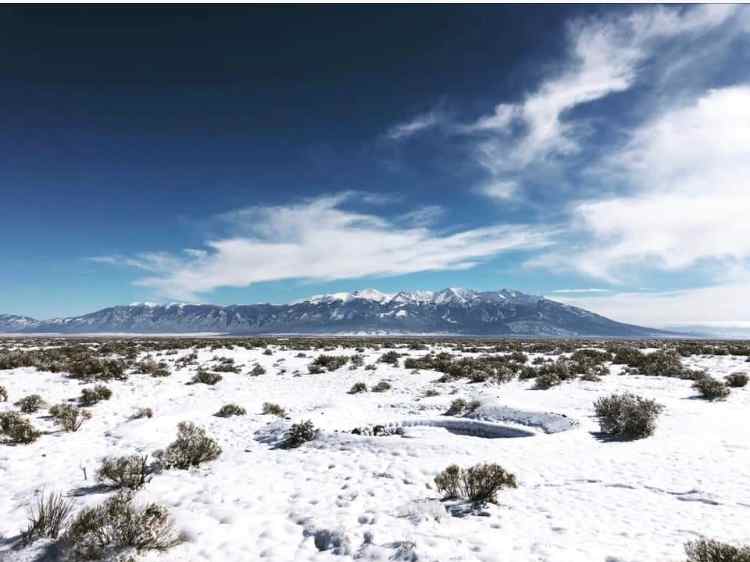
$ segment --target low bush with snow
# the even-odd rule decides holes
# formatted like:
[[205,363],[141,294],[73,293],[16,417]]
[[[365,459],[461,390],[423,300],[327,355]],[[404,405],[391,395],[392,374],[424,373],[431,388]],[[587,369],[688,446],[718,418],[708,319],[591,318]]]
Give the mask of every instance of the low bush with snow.
[[687,562],[750,562],[750,546],[736,546],[709,539],[700,539],[686,543],[685,548],[687,556]]
[[493,463],[489,464],[483,463],[467,468],[463,468],[456,465],[451,465],[435,477],[434,481],[438,491],[442,493],[445,499],[464,498],[476,503],[485,501],[493,503],[497,500],[497,492],[504,488],[516,488],[517,484],[515,476],[497,464]]
[[178,426],[178,438],[164,450],[160,450],[154,453],[154,457],[167,469],[175,468],[184,470],[192,467],[196,467],[206,462],[216,459],[223,451],[215,439],[207,435],[206,430],[190,422],[180,422]]
[[712,401],[726,399],[730,393],[730,388],[723,382],[710,376],[706,376],[694,381],[693,388],[697,390],[702,398]]
[[663,406],[651,400],[629,393],[623,393],[601,398],[594,403],[594,409],[603,433],[623,439],[637,439],[647,437],[653,434],[656,426],[656,419],[663,410]]

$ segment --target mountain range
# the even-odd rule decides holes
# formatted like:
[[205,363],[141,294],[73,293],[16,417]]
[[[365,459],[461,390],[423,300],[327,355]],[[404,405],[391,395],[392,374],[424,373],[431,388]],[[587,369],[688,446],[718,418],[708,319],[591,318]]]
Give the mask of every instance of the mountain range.
[[167,304],[137,303],[106,308],[85,315],[45,320],[38,320],[25,316],[0,314],[0,333],[52,333],[73,334],[96,333],[216,333],[237,335],[264,334],[373,334],[473,335],[482,336],[602,337],[654,337],[674,335],[654,329],[617,322],[583,309],[514,290],[480,291],[449,287],[441,291],[403,291],[389,295],[373,289],[316,296],[289,304],[218,305],[204,304]]

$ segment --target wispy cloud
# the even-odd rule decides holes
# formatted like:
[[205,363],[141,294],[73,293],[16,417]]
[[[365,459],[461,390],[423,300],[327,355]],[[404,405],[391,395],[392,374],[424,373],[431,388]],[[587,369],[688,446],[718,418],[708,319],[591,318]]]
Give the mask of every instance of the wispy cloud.
[[580,294],[601,293],[606,293],[611,291],[609,289],[597,288],[577,288],[575,289],[557,289],[550,291],[550,293],[561,294],[575,294],[582,293]]
[[564,257],[577,269],[595,277],[616,281],[621,271],[639,264],[669,270],[679,270],[710,260],[721,260],[726,268],[743,269],[744,261],[750,259],[750,222],[746,219],[750,201],[748,182],[750,175],[750,159],[747,148],[750,144],[750,85],[711,90],[690,104],[664,112],[635,130],[626,146],[610,155],[599,176],[602,181],[622,181],[631,188],[625,196],[581,201],[573,206],[575,225],[592,240],[583,250]]
[[516,181],[504,180],[496,180],[479,186],[473,191],[494,200],[499,201],[506,201],[512,199],[518,189],[518,185]]
[[714,324],[737,325],[745,323],[750,316],[750,300],[746,299],[750,291],[750,283],[734,283],[670,291],[648,292],[622,292],[603,295],[556,297],[559,301],[585,308],[600,314],[626,322],[657,327],[665,327],[677,325],[700,325]]
[[445,210],[443,207],[436,205],[426,205],[403,214],[397,218],[398,223],[414,226],[429,226],[437,222],[445,214]]
[[425,226],[401,225],[381,216],[346,209],[346,204],[352,202],[352,193],[321,197],[288,206],[252,207],[238,210],[224,216],[234,227],[236,234],[223,239],[207,241],[205,249],[189,250],[177,255],[159,252],[126,257],[102,257],[94,259],[106,263],[117,263],[147,271],[149,275],[137,281],[138,285],[151,288],[168,297],[191,300],[197,295],[221,287],[244,287],[257,282],[290,279],[322,280],[351,279],[372,276],[392,276],[423,271],[468,269],[502,252],[544,247],[549,241],[550,232],[526,225],[492,226],[439,235]]
[[434,110],[418,115],[407,121],[393,125],[386,133],[386,137],[394,141],[398,141],[406,139],[426,130],[437,126],[443,122],[444,118],[443,114],[437,110]]
[[480,136],[475,153],[479,162],[493,175],[511,174],[519,171],[536,161],[577,152],[588,129],[572,119],[565,119],[566,113],[579,106],[631,88],[637,79],[639,67],[657,48],[660,42],[682,34],[701,33],[723,23],[733,12],[732,6],[702,6],[683,10],[655,7],[634,11],[625,16],[577,20],[570,25],[568,32],[569,51],[562,71],[546,79],[519,103],[499,103],[492,114],[483,116],[463,129],[468,133]]

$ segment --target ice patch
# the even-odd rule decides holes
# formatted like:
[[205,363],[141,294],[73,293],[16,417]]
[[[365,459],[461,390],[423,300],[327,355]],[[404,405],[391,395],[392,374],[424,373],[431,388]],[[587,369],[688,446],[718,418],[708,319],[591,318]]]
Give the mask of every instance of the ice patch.
[[578,425],[577,421],[564,415],[548,412],[539,412],[517,409],[497,404],[483,404],[472,413],[469,417],[473,419],[501,421],[516,423],[522,425],[541,429],[546,433],[556,433],[572,429]]

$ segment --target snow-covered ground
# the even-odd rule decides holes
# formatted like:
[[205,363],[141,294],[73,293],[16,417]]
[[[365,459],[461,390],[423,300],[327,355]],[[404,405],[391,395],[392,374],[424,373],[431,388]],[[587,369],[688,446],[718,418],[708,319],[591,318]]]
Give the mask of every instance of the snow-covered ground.
[[[218,357],[233,357],[246,374],[256,362],[268,370],[261,376],[226,373],[217,385],[187,384],[194,369],[175,370],[166,379],[134,374],[125,381],[109,381],[114,397],[91,408],[94,417],[76,433],[61,433],[41,411],[30,416],[35,426],[48,432],[30,445],[0,446],[0,561],[34,561],[43,550],[44,540],[22,551],[11,548],[26,522],[29,502],[41,491],[63,491],[79,507],[101,503],[111,492],[96,489],[93,476],[103,456],[151,452],[174,441],[178,421],[190,420],[206,428],[224,450],[218,459],[191,471],[167,470],[155,475],[137,494],[138,501],[157,501],[167,506],[187,541],[164,553],[147,553],[141,559],[180,562],[288,561],[373,560],[558,562],[619,561],[663,562],[684,560],[683,544],[702,535],[732,543],[750,543],[750,388],[734,389],[727,400],[714,403],[696,399],[690,382],[667,378],[617,375],[618,366],[601,382],[572,381],[548,390],[534,390],[532,380],[502,384],[436,383],[439,373],[411,371],[379,363],[375,371],[345,366],[332,373],[307,375],[307,365],[322,351],[276,351],[269,357],[259,349],[200,349],[199,363]],[[481,513],[458,517],[447,514],[432,478],[449,464],[470,465],[495,461],[516,475],[519,488],[499,492],[499,505],[488,505]],[[597,440],[592,404],[596,398],[617,391],[631,391],[666,405],[653,437],[627,442]],[[12,401],[36,392],[51,404],[79,396],[83,383],[62,375],[21,368],[0,371],[0,385],[8,389],[9,402],[0,402],[0,411],[13,410]],[[504,418],[484,419],[491,427],[521,430],[506,438],[502,431],[454,432],[438,423],[451,401],[458,397],[481,400],[486,412],[506,412]],[[322,431],[318,439],[293,450],[273,448],[273,439],[292,422],[310,419]],[[743,357],[712,356],[689,359],[685,362],[720,377],[747,367]],[[578,422],[566,430],[550,432],[508,411],[557,413]],[[313,533],[325,529],[346,536],[348,554],[316,549]],[[378,424],[405,425],[404,436],[371,437],[348,434],[353,428]],[[371,386],[384,379],[393,387],[383,393],[346,393],[359,380]],[[245,416],[221,418],[212,415],[230,401],[248,409]],[[263,402],[277,403],[287,409],[289,421],[261,414]],[[152,407],[154,418],[128,420],[137,407]],[[375,362],[384,350],[367,349],[365,365]],[[190,352],[182,350],[176,355],[153,354],[169,363]],[[422,397],[427,389],[438,390],[440,396]],[[352,350],[339,349],[328,353],[353,354]]]

